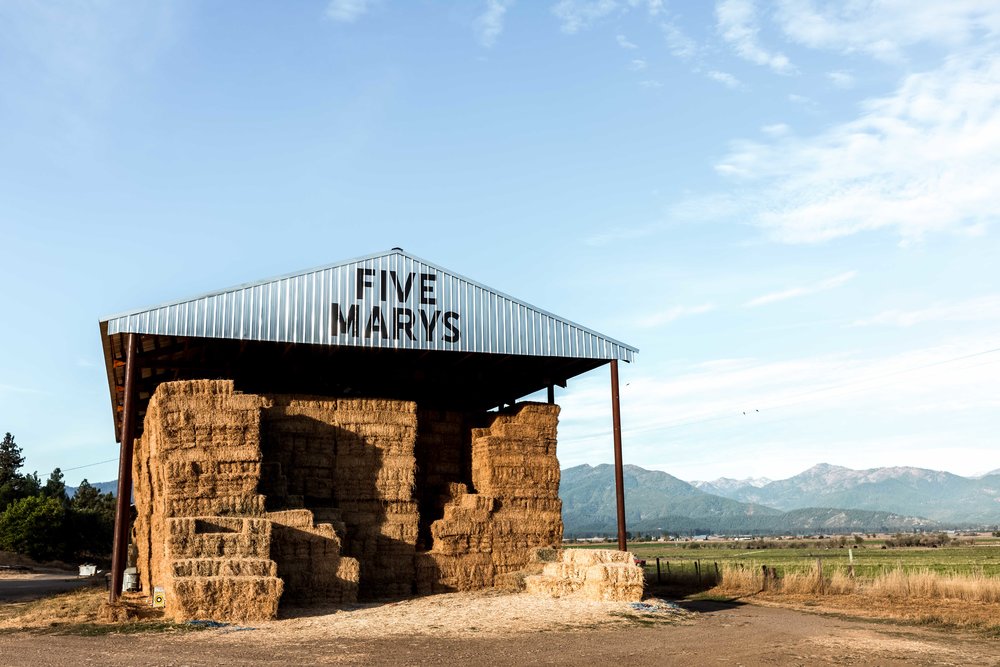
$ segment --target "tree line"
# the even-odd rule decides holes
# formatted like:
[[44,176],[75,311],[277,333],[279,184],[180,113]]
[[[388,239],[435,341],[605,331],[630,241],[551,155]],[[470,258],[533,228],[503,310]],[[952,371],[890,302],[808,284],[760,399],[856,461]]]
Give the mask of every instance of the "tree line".
[[84,478],[72,498],[67,495],[62,471],[56,467],[43,484],[36,472],[25,474],[21,472],[24,463],[23,450],[16,443],[14,437],[8,431],[0,444],[0,549],[25,555],[37,561],[84,559],[91,560],[106,560],[111,552],[115,511],[115,500],[112,493],[102,493]]

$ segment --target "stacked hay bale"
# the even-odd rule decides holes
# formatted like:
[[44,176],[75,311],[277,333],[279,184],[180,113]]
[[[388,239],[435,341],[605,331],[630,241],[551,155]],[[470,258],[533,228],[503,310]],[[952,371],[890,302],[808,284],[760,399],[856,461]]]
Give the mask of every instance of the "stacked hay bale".
[[607,550],[576,549],[563,551],[560,561],[545,564],[541,574],[524,577],[526,591],[533,594],[555,597],[574,595],[592,600],[613,601],[642,601],[645,578],[643,569],[635,564],[634,555],[628,552]]
[[417,590],[424,593],[452,590],[467,590],[493,586],[497,577],[521,570],[529,563],[536,548],[560,544],[562,536],[561,503],[558,497],[559,467],[555,454],[558,405],[526,403],[517,405],[512,412],[498,415],[488,427],[472,430],[471,471],[475,494],[464,493],[460,486],[453,489],[454,496],[444,509],[444,517],[432,524],[433,548],[418,561]]
[[265,498],[256,492],[260,471],[260,409],[264,402],[260,397],[235,394],[230,381],[192,381],[161,384],[149,401],[142,439],[136,442],[133,473],[137,513],[136,528],[139,570],[145,590],[151,592],[154,586],[164,587],[170,617],[180,620],[203,616],[243,621],[272,618],[276,613],[283,585],[269,556],[271,523],[262,517]]
[[335,471],[335,492],[341,514],[347,527],[346,552],[361,562],[362,596],[372,598],[404,596],[413,594],[414,564],[419,517],[415,494],[415,478],[416,404],[404,401],[363,399],[342,399],[337,402],[336,420],[340,428]]
[[407,595],[413,593],[414,558],[419,516],[414,494],[415,478],[416,405],[412,402],[364,399],[336,399],[275,395],[263,415],[265,460],[274,478],[266,484],[279,493],[284,486],[285,498],[274,496],[268,504],[271,509],[306,507],[335,526],[343,526],[343,551],[360,562],[360,595],[371,598]]
[[466,424],[467,416],[464,412],[423,409],[419,409],[417,415],[417,437],[415,445],[417,498],[420,518],[417,548],[423,550],[431,547],[431,524],[444,515],[444,506],[452,499],[450,484],[471,482],[470,460],[471,456],[470,431]]
[[513,414],[500,414],[488,428],[472,430],[472,481],[477,493],[496,498],[496,508],[493,514],[494,531],[492,550],[494,566],[498,575],[520,570],[528,564],[535,548],[560,545],[562,538],[561,502],[558,495],[560,469],[556,454],[556,437],[559,409],[557,405],[534,403],[518,404]]
[[284,601],[300,604],[343,604],[356,602],[359,578],[359,564],[356,559],[341,556],[341,542],[331,523],[315,523],[313,514],[310,510],[299,509],[267,513],[267,518],[271,523],[272,537],[270,547],[270,558],[277,563],[277,574],[284,582]]

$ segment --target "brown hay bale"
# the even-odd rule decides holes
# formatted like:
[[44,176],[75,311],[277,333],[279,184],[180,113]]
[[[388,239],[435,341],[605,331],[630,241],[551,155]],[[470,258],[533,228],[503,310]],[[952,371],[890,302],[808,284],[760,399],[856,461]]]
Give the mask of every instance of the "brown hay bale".
[[580,582],[568,579],[563,579],[555,578],[543,575],[529,575],[524,578],[525,591],[531,594],[546,597],[561,597],[573,594],[580,590],[583,584]]
[[562,563],[586,566],[610,563],[634,563],[634,555],[629,552],[605,549],[567,549],[562,551]]
[[235,559],[201,558],[199,559],[182,559],[171,561],[172,575],[176,577],[277,577],[277,563],[269,559]]
[[542,573],[542,565],[539,563],[534,563],[515,571],[496,574],[494,580],[494,588],[501,591],[511,593],[526,591],[526,578],[530,576],[536,576]]
[[283,587],[283,581],[275,577],[181,577],[173,580],[172,590],[166,593],[166,608],[168,616],[178,621],[201,619],[234,622],[248,622],[269,620],[275,618]]
[[643,569],[630,563],[616,563],[595,564],[588,568],[583,586],[583,595],[589,599],[608,601],[642,601],[645,579]]

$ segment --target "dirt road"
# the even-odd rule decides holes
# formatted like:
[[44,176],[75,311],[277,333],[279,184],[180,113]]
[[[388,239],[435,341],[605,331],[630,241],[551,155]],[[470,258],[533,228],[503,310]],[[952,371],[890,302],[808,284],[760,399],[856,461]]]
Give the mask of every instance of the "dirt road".
[[[364,664],[368,665],[485,664],[494,667],[531,664],[574,665],[613,661],[630,665],[903,665],[1000,665],[1000,642],[972,634],[830,617],[779,608],[702,602],[687,605],[692,613],[661,623],[648,619],[615,617],[615,625],[594,624],[591,619],[575,628],[571,623],[543,631],[527,629],[507,633],[468,624],[410,634],[409,625],[381,621],[358,631],[369,620],[392,618],[385,611],[351,612],[350,626],[329,620],[341,614],[282,620],[253,629],[226,628],[194,632],[177,632],[87,637],[16,632],[0,634],[0,663],[9,667],[71,664],[200,666],[224,664],[263,665]],[[407,618],[422,608],[415,606],[392,611]]]
[[61,572],[43,572],[18,575],[8,575],[0,576],[0,602],[6,602],[37,599],[58,593],[86,586],[94,585],[94,579],[77,577],[73,573]]

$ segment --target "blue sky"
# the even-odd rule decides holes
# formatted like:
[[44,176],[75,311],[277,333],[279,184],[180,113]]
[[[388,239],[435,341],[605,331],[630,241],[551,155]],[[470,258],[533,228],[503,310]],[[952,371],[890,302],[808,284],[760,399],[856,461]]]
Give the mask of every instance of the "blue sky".
[[[0,298],[0,430],[14,433],[31,470],[69,469],[117,457],[97,324],[101,316],[400,246],[410,252],[641,348],[636,362],[622,369],[625,461],[692,479],[791,475],[821,461],[857,468],[908,464],[972,475],[1000,467],[1000,279],[997,213],[1000,207],[1000,6],[993,2],[615,2],[410,2],[337,0],[293,3],[0,2],[0,255],[5,276]],[[560,458],[564,465],[611,462],[607,371],[598,370],[561,392]],[[108,463],[67,471],[68,482],[113,479],[117,465]]]

